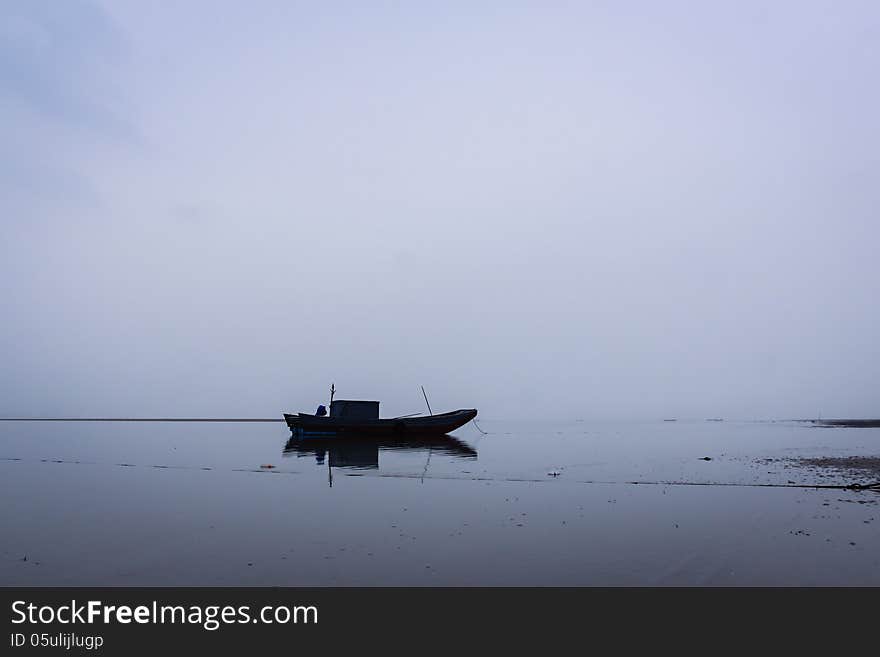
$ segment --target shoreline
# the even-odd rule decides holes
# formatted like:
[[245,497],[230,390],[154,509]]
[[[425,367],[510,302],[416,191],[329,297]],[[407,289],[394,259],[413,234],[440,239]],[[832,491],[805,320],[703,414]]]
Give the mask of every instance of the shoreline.
[[805,422],[810,422],[816,426],[825,427],[867,428],[880,428],[880,419],[826,419],[824,420],[814,419],[812,420],[801,420]]

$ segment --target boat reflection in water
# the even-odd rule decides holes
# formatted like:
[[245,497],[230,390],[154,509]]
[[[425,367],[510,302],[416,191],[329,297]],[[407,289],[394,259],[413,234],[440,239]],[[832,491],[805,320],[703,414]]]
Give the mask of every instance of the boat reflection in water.
[[371,436],[320,438],[290,438],[284,447],[284,456],[315,457],[317,465],[324,465],[326,460],[329,467],[336,467],[358,469],[379,469],[379,451],[398,452],[424,452],[426,456],[432,453],[463,459],[477,460],[477,451],[466,443],[448,435],[429,435],[421,437],[380,438]]

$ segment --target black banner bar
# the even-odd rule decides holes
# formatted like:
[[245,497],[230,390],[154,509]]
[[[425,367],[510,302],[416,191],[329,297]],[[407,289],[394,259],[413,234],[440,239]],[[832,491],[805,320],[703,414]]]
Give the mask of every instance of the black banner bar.
[[847,606],[837,621],[847,629],[869,626],[874,590],[784,589],[385,588],[37,588],[17,589],[2,589],[5,634],[3,654],[155,654],[159,652],[284,650],[357,650],[372,649],[414,652],[429,648],[473,652],[476,640],[488,641],[495,651],[529,645],[546,648],[540,652],[560,651],[566,645],[594,651],[610,640],[616,649],[651,649],[702,645],[707,650],[737,646],[745,648],[759,638],[763,650],[776,643],[788,649],[804,641],[814,648],[822,641],[809,630],[822,625],[827,635],[844,599]]

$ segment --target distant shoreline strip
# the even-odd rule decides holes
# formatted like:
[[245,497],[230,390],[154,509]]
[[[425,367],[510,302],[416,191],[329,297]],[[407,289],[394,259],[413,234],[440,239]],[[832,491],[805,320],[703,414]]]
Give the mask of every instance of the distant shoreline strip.
[[284,422],[284,418],[0,418],[0,421],[29,422],[206,422],[247,423],[270,422]]

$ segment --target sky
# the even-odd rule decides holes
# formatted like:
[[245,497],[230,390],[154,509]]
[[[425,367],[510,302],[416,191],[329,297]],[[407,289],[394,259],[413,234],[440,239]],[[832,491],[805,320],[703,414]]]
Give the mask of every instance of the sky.
[[335,382],[338,398],[380,399],[384,416],[423,411],[422,384],[435,411],[477,407],[484,418],[743,418],[879,417],[880,180],[880,5],[874,2],[248,2],[121,2],[8,0],[0,5],[0,416],[275,416],[284,411],[312,411]]

